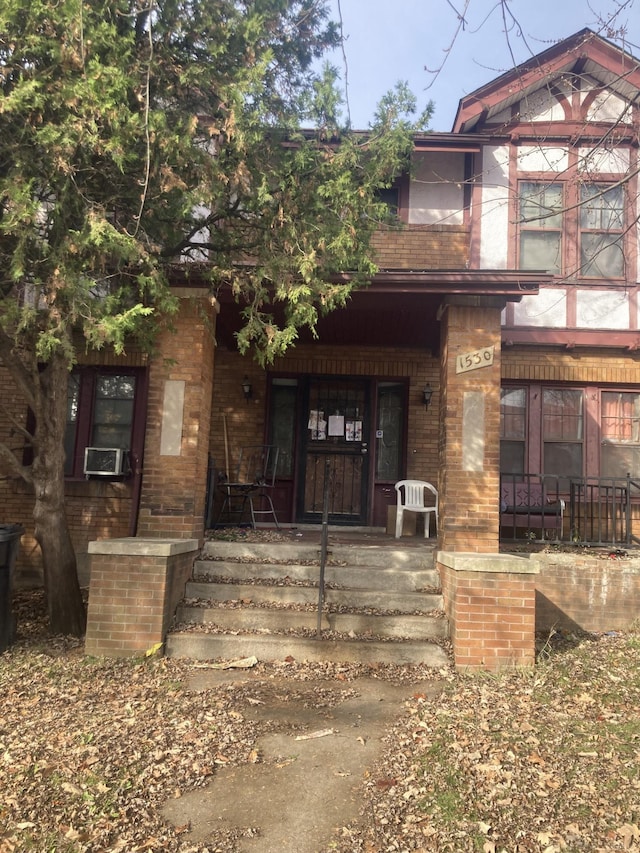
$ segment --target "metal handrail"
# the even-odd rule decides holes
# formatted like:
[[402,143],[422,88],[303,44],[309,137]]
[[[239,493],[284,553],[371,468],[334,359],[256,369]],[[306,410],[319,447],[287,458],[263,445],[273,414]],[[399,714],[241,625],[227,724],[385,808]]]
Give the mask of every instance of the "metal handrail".
[[323,506],[321,536],[319,582],[318,603],[317,628],[317,639],[322,639],[322,614],[324,602],[324,583],[325,569],[328,551],[328,527],[329,505],[330,465],[330,461],[328,457],[325,461],[323,492]]

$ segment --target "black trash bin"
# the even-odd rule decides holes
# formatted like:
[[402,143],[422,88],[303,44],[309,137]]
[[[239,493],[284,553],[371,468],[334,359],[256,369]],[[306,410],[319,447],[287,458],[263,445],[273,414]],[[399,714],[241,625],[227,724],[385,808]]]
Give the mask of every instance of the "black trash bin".
[[14,640],[15,626],[12,610],[12,586],[13,574],[20,538],[24,531],[19,524],[0,524],[0,654],[4,652]]

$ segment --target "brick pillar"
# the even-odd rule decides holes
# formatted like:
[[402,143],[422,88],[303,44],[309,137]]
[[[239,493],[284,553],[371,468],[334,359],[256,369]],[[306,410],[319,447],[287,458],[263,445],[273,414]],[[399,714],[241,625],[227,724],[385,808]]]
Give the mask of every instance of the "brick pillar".
[[501,319],[502,301],[491,297],[452,297],[444,307],[442,319],[441,390],[439,438],[439,545],[443,550],[487,553],[498,552],[499,530],[499,419]]
[[112,657],[139,656],[163,643],[191,572],[199,541],[185,539],[171,540],[131,538],[127,539],[92,541],[88,546],[91,568],[91,575],[85,651],[88,655]]
[[202,290],[185,288],[180,292],[181,302],[179,312],[173,320],[173,331],[163,331],[158,342],[158,351],[150,363],[149,378],[149,396],[142,485],[136,535],[146,537],[203,538],[215,348],[214,339],[217,303]]
[[536,579],[540,567],[534,559],[505,554],[485,555],[438,552],[437,559],[456,666],[459,670],[484,670],[495,671],[507,668],[532,666],[535,662],[535,613]]

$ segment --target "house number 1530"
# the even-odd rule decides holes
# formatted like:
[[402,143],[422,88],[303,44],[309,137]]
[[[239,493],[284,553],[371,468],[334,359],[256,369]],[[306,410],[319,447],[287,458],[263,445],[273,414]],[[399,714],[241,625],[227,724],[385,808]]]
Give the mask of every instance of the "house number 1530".
[[492,365],[494,360],[494,345],[470,352],[458,355],[456,359],[456,373],[462,373]]

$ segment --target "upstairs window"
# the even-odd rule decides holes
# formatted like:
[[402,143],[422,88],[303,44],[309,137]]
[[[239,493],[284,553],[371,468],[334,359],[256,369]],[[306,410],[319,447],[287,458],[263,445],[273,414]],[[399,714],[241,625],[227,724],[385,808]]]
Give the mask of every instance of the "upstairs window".
[[607,279],[624,278],[624,256],[622,240],[624,227],[624,199],[622,186],[610,187],[595,184],[582,184],[580,192],[580,276]]
[[562,259],[563,193],[561,185],[526,181],[519,184],[519,268],[525,270],[542,270],[555,274],[562,274]]
[[[625,277],[625,195],[623,187],[591,182],[562,181],[554,183],[539,181],[521,181],[518,186],[518,267],[524,270],[542,270],[555,275],[569,274],[583,279],[620,280]],[[565,234],[571,235],[566,241]]]
[[386,188],[378,188],[375,192],[375,200],[386,207],[387,217],[390,219],[397,219],[399,214],[399,206],[400,202],[399,195],[399,189],[396,187],[390,187]]

